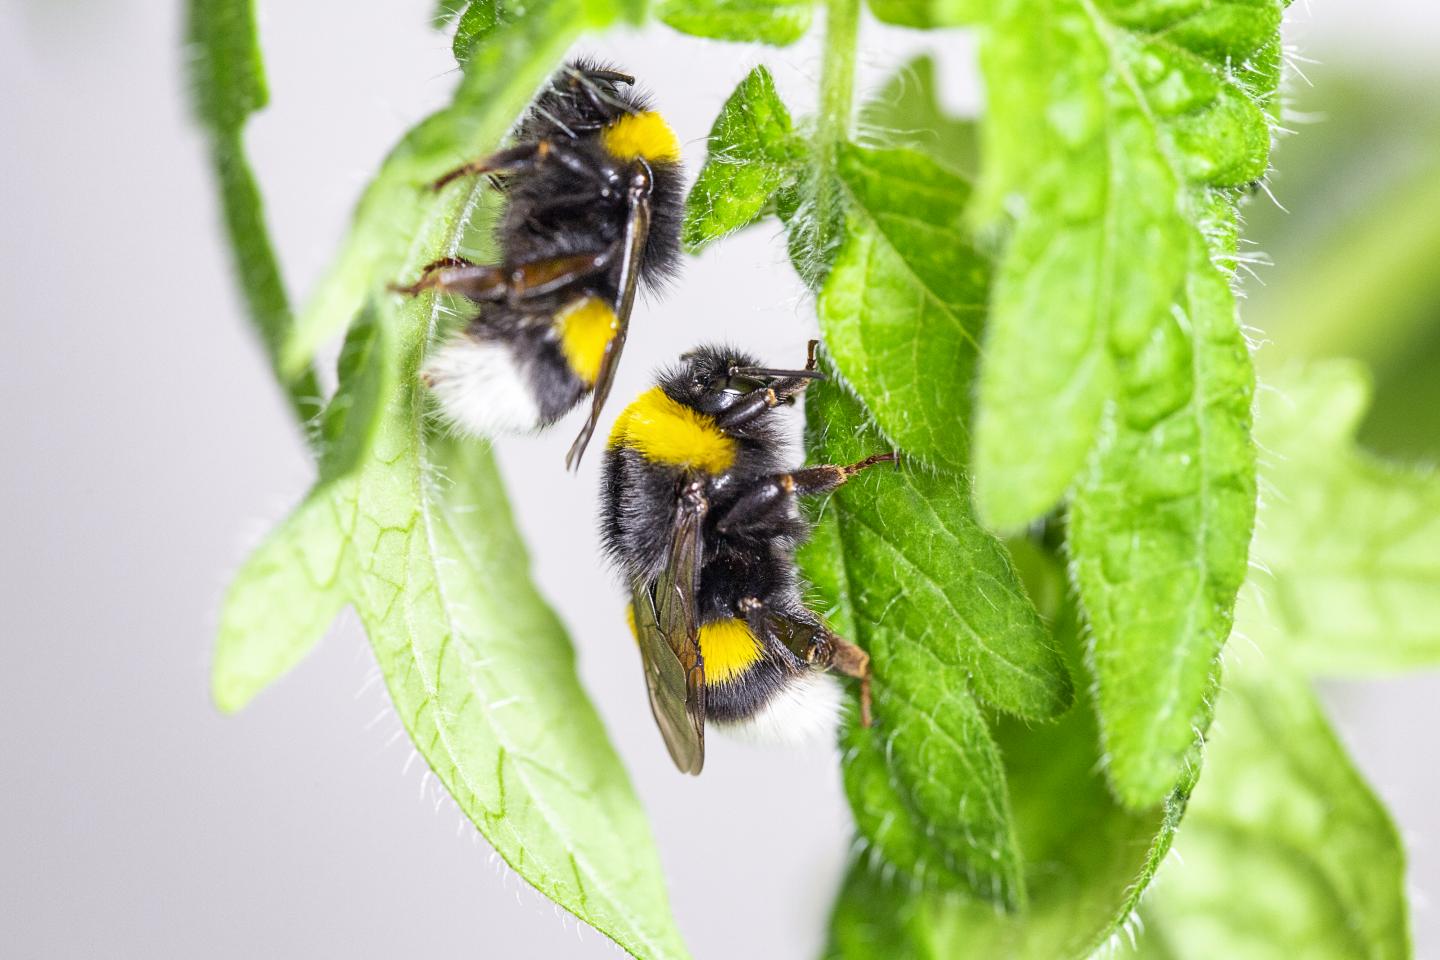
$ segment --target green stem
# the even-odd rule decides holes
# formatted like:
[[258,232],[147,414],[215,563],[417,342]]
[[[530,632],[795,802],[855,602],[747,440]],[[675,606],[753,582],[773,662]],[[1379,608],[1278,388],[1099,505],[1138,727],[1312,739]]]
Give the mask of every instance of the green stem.
[[249,316],[271,362],[272,369],[299,424],[313,443],[308,426],[323,405],[322,391],[312,368],[308,364],[293,378],[285,377],[280,367],[279,348],[294,321],[281,273],[271,244],[259,189],[246,157],[239,129],[213,132],[211,156],[232,253],[234,270]]
[[305,431],[324,402],[318,382],[308,362],[286,377],[280,362],[280,348],[295,321],[266,224],[261,191],[245,154],[243,130],[250,115],[266,106],[268,98],[252,0],[189,0],[186,35],[192,50],[190,69],[192,103],[209,142],[210,158],[232,254],[236,279],[251,321],[262,342],[297,420]]
[[819,138],[822,145],[830,149],[849,138],[853,111],[855,66],[859,27],[860,0],[828,0],[826,30],[820,93],[820,115]]
[[828,250],[838,233],[835,212],[834,174],[838,149],[850,139],[853,121],[856,56],[859,30],[860,0],[827,0],[826,29],[820,90],[816,153],[815,188],[820,250]]

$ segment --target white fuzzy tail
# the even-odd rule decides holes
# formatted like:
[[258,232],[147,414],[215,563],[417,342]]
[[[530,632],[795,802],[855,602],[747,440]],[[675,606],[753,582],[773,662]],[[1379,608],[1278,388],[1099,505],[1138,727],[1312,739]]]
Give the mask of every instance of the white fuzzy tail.
[[715,728],[734,738],[755,743],[793,745],[833,745],[843,705],[841,686],[834,676],[815,669],[791,682],[775,693],[759,712],[747,719],[736,723],[714,724]]
[[431,355],[422,373],[438,403],[442,418],[456,431],[485,438],[536,432],[540,424],[540,412],[532,387],[510,349],[501,342],[477,340],[460,332]]

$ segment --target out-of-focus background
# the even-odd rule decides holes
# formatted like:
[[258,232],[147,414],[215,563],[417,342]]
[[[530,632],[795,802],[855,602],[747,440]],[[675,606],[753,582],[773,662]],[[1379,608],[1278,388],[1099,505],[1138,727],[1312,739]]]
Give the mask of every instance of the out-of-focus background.
[[[185,109],[179,4],[120,0],[0,0],[0,505],[0,938],[5,956],[380,956],[437,951],[482,957],[618,956],[606,939],[570,921],[497,863],[412,756],[357,624],[344,619],[308,661],[237,717],[221,718],[208,703],[208,656],[221,590],[249,547],[305,490],[312,471],[237,304],[202,149]],[[1380,392],[1363,438],[1383,453],[1436,460],[1440,447],[1440,7],[1402,0],[1317,3],[1292,8],[1290,33],[1306,77],[1292,79],[1293,112],[1271,188],[1288,215],[1262,194],[1249,208],[1250,235],[1274,261],[1249,287],[1246,321],[1267,335],[1260,366],[1294,355],[1357,355],[1373,364]],[[614,585],[598,563],[592,510],[596,457],[576,479],[558,469],[571,429],[499,451],[541,587],[571,629],[583,675],[652,817],[679,922],[697,957],[805,958],[817,952],[850,830],[834,757],[715,743],[702,780],[676,775],[654,731]],[[424,25],[431,3],[260,2],[273,104],[251,124],[249,141],[285,272],[297,300],[311,287],[334,249],[357,193],[401,131],[445,99],[455,77],[446,39]],[[725,336],[779,362],[798,357],[815,321],[775,235],[761,227],[694,261],[663,307],[641,305],[615,397],[633,395],[655,367],[701,338]],[[1325,692],[1347,743],[1400,822],[1410,845],[1420,955],[1440,955],[1440,920],[1425,899],[1440,897],[1440,675],[1329,686]],[[651,86],[698,170],[710,121],[735,82],[757,61],[769,62],[791,103],[809,104],[820,64],[814,44],[778,51],[702,42],[658,29],[591,40],[585,49],[624,64]],[[915,52],[937,50],[947,106],[972,110],[979,100],[971,36],[910,33],[866,24],[864,82],[872,85]]]

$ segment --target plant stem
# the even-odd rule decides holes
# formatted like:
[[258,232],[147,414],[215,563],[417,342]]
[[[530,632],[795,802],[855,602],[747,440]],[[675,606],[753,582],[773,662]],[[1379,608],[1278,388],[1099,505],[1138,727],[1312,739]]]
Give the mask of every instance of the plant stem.
[[850,138],[853,118],[854,85],[861,0],[827,0],[826,28],[820,89],[816,152],[815,188],[820,250],[828,250],[834,241],[836,230],[834,176],[838,148]]
[[860,0],[828,0],[820,95],[819,137],[822,145],[830,149],[849,138],[853,109],[855,66],[859,27]]

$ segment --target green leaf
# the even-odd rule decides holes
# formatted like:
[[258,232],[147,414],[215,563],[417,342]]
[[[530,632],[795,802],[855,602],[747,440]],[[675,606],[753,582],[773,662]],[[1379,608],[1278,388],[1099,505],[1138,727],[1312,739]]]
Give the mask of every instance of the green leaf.
[[431,25],[436,29],[442,29],[462,15],[471,0],[435,0],[431,16]]
[[813,0],[659,0],[656,11],[657,17],[671,27],[686,34],[713,39],[743,42],[757,42],[781,46],[792,43],[808,32],[813,16]]
[[[890,880],[861,860],[853,865],[832,915],[830,944],[826,956],[834,960],[879,960],[922,958],[929,960],[991,960],[1067,960],[1087,957],[1122,931],[1168,850],[1187,801],[1188,782],[1175,792],[1162,810],[1130,813],[1113,799],[1098,768],[1097,733],[1093,700],[1081,689],[1074,708],[1057,722],[1037,725],[1014,720],[1002,720],[996,732],[1010,788],[1019,846],[1024,852],[1029,903],[1019,912],[1003,914],[982,900],[920,886],[903,876]],[[1080,667],[1075,611],[1071,606],[1056,626],[1073,666]]]
[[[1001,544],[970,518],[964,482],[908,466],[871,468],[826,501],[816,535],[801,554],[807,577],[826,599],[828,619],[872,653],[875,728],[850,732],[846,784],[860,829],[884,861],[949,887],[962,882],[982,896],[1011,907],[1024,898],[1001,761],[978,700],[1028,718],[1050,717],[1065,710],[1072,696],[1069,677]],[[807,393],[811,460],[850,463],[885,447],[878,434],[865,423],[860,406],[836,387],[821,383]]]
[[939,103],[937,70],[934,58],[922,54],[900,67],[862,107],[859,124],[868,141],[879,140],[885,145],[920,151],[959,174],[972,178],[978,170],[978,127],[974,120],[950,115]]
[[1070,510],[1072,575],[1092,628],[1091,665],[1096,679],[1111,780],[1122,799],[1140,808],[1167,794],[1198,732],[1207,725],[1218,655],[1230,633],[1235,599],[1245,577],[1256,499],[1255,454],[1249,431],[1252,378],[1247,345],[1233,318],[1232,295],[1224,279],[1211,270],[1198,244],[1185,299],[1126,370],[1122,405],[1105,426],[1101,447],[1082,480]]
[[236,708],[303,654],[339,605],[352,604],[366,628],[395,708],[420,753],[460,807],[507,863],[536,888],[640,958],[679,958],[687,955],[670,914],[654,842],[630,783],[574,673],[574,656],[563,630],[528,578],[528,562],[487,447],[428,435],[425,393],[415,372],[446,311],[433,297],[405,298],[376,292],[387,282],[461,249],[484,190],[483,181],[436,196],[414,186],[456,159],[454,145],[499,137],[554,68],[576,31],[614,12],[556,1],[501,29],[475,51],[455,103],[410,133],[367,193],[330,290],[345,302],[327,322],[342,321],[369,303],[341,353],[342,387],[322,423],[327,445],[321,485],[246,566],[229,597],[217,664],[217,700]]
[[[275,582],[281,562],[292,578],[303,569],[283,552],[340,542],[339,579],[310,575],[318,593],[285,583],[286,610],[349,601],[364,623],[395,708],[416,746],[455,801],[509,865],[540,891],[607,935],[636,957],[673,958],[687,955],[669,914],[657,855],[639,802],[574,672],[574,657],[561,625],[529,580],[528,562],[487,447],[426,434],[425,396],[415,371],[445,312],[432,296],[407,300],[391,296],[379,303],[380,350],[368,360],[394,368],[366,458],[350,476],[322,488],[253,562],[259,573],[236,587],[247,600],[258,600]],[[474,185],[463,210],[444,203],[428,215],[404,265],[409,269],[457,249],[481,186]],[[284,666],[263,618],[239,622],[250,630],[226,639],[238,651],[233,657]],[[293,641],[314,621],[285,625]]]
[[403,238],[416,236],[434,201],[426,185],[463,160],[491,154],[519,115],[558,66],[563,55],[584,30],[606,26],[620,13],[609,0],[539,0],[528,6],[524,16],[498,27],[471,56],[451,104],[420,123],[392,150],[361,199],[340,252],[284,342],[281,353],[282,371],[304,368],[320,345],[348,326],[366,300],[386,296],[385,286],[400,279],[408,250]]
[[[244,150],[243,129],[250,115],[264,107],[268,98],[251,0],[189,0],[186,34],[190,47],[189,64],[192,95],[197,116],[208,135],[211,161],[218,187],[235,270],[250,317],[278,375],[282,373],[280,347],[293,325],[290,305],[268,233],[261,195]],[[280,378],[297,419],[304,424],[320,410],[321,390],[307,361],[286,365]]]
[[[1327,119],[1284,144],[1284,177],[1274,185],[1289,210],[1261,198],[1246,208],[1246,232],[1275,263],[1264,271],[1266,283],[1247,289],[1246,317],[1265,332],[1267,348],[1256,355],[1262,373],[1291,359],[1345,357],[1363,361],[1374,374],[1375,395],[1357,436],[1362,445],[1381,456],[1432,461],[1440,459],[1440,333],[1434,320],[1440,300],[1440,271],[1434,270],[1435,252],[1440,249],[1440,100],[1429,96],[1434,78],[1426,73],[1335,65],[1314,81],[1287,91],[1286,106],[1295,116],[1322,110]],[[1347,198],[1341,209],[1324,201],[1333,195]],[[1404,112],[1386,109],[1397,102],[1408,105]]]
[[795,179],[797,163],[804,157],[804,147],[794,137],[790,115],[775,89],[771,75],[764,66],[757,66],[740,82],[725,103],[710,132],[707,158],[688,196],[682,232],[686,249],[695,254],[718,238],[753,223],[766,212],[776,192]]
[[1268,157],[1269,127],[1262,101],[1274,91],[1252,89],[1245,79],[1250,60],[1268,53],[1278,30],[1281,6],[1274,0],[1115,3],[1087,0],[1003,1],[994,16],[981,56],[991,95],[984,135],[986,177],[976,204],[979,217],[992,221],[1003,208],[1017,213],[1015,231],[999,267],[980,381],[975,460],[978,504],[987,520],[1002,527],[1018,526],[1046,512],[1063,496],[1090,451],[1108,401],[1119,385],[1114,366],[1133,362],[1185,295],[1187,273],[1205,268],[1203,259],[1192,256],[1195,238],[1214,218],[1206,190],[1245,183],[1264,173]]
[[1386,672],[1440,665],[1440,474],[1432,468],[1404,467],[1376,459],[1355,446],[1352,437],[1369,403],[1370,387],[1363,369],[1351,362],[1334,361],[1279,371],[1260,395],[1256,426],[1266,462],[1262,471],[1264,503],[1255,543],[1257,575],[1242,596],[1238,629],[1263,649],[1311,673],[1333,675]]
[[1411,957],[1404,879],[1404,852],[1392,820],[1351,763],[1303,680],[1276,674],[1259,676],[1241,669],[1243,677],[1231,679],[1221,699],[1203,777],[1192,802],[1174,862],[1165,867],[1151,897],[1145,901],[1140,956],[1181,960],[1222,957],[1244,960],[1278,957],[1399,959]]
[[255,550],[231,582],[222,609],[212,673],[212,696],[218,708],[227,713],[241,709],[257,694],[296,665],[315,645],[349,599],[339,577],[346,545],[343,516],[328,486],[311,495]]
[[372,447],[385,398],[393,392],[394,369],[379,360],[386,354],[384,329],[378,320],[378,308],[372,302],[360,315],[348,333],[337,362],[337,389],[320,418],[318,436],[321,451],[320,476],[322,483],[347,475],[361,463]]
[[355,572],[353,601],[369,635],[392,699],[413,741],[451,795],[509,865],[547,896],[610,937],[635,957],[682,958],[687,954],[671,918],[657,853],[637,797],[575,673],[574,656],[563,629],[530,582],[525,548],[513,525],[491,454],[480,445],[435,440],[419,445],[421,397],[411,383],[409,404],[401,404],[390,427],[396,461],[375,458],[360,475],[354,508],[356,556],[367,558]]
[[[916,679],[937,659],[951,664],[985,703],[1014,715],[1034,719],[1056,716],[1070,706],[1072,693],[1069,676],[1002,543],[979,526],[970,512],[964,478],[905,464],[898,467],[876,466],[858,476],[829,499],[825,510],[837,518],[855,623],[862,636],[873,630],[895,635],[903,659],[917,649]],[[810,458],[816,462],[847,464],[888,448],[868,422],[862,407],[839,388],[823,383],[807,392]],[[945,634],[934,635],[943,623]]]
[[452,43],[452,51],[458,63],[463,65],[468,62],[476,44],[483,42],[495,29],[508,19],[498,0],[472,0],[458,21]]
[[966,468],[970,392],[987,292],[986,262],[968,243],[963,217],[970,195],[968,183],[920,152],[902,149],[872,150],[845,145],[840,151],[837,171],[847,210],[844,240],[819,295],[817,308],[827,347],[846,380],[872,413],[883,433],[913,457],[956,471]]
[[320,458],[320,480],[301,505],[266,538],[232,580],[222,609],[212,672],[212,695],[220,710],[233,713],[293,667],[313,648],[349,598],[340,575],[351,519],[339,514],[337,500],[354,495],[336,492],[371,453],[386,399],[395,391],[393,364],[385,362],[385,335],[373,304],[349,332],[338,361],[338,388],[320,419],[315,439]]
[[880,22],[901,26],[924,29],[968,25],[980,19],[986,11],[982,0],[867,0],[871,11]]
[[1248,432],[1252,372],[1229,284],[1235,246],[1233,188],[1264,173],[1269,152],[1269,120],[1280,6],[1275,0],[1127,4],[1052,0],[1040,5],[1005,2],[996,14],[983,59],[993,93],[985,141],[987,178],[977,204],[983,217],[1005,206],[1017,213],[1014,234],[998,269],[980,379],[975,443],[976,497],[983,516],[999,526],[1016,526],[1044,514],[1070,489],[1073,500],[1070,544],[1077,588],[1093,629],[1093,664],[1112,783],[1123,800],[1138,807],[1160,802],[1175,783],[1192,742],[1207,722],[1216,658],[1228,634],[1253,522],[1255,459]]

